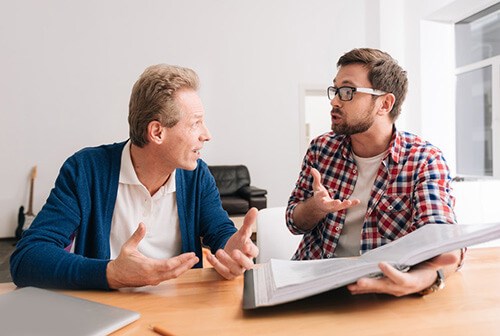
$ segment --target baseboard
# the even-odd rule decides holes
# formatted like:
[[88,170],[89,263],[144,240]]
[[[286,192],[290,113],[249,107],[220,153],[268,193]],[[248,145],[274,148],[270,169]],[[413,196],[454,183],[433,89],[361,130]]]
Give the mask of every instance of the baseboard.
[[15,240],[17,239],[14,237],[0,237],[0,241],[4,241]]

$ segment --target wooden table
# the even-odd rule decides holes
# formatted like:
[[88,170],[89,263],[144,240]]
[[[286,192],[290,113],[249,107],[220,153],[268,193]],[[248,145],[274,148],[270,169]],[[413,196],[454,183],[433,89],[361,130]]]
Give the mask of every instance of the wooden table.
[[[137,311],[143,315],[139,320],[118,331],[113,335],[158,335],[150,329],[150,325],[161,325],[175,335],[318,335],[341,335],[345,336],[366,335],[500,335],[500,248],[469,249],[466,256],[466,262],[463,269],[446,280],[446,289],[424,297],[413,296],[398,298],[382,295],[370,295],[352,296],[344,288],[288,304],[249,311],[242,311],[243,278],[225,282],[213,269],[198,269],[189,271],[178,279],[165,282],[158,286],[126,291],[103,292],[95,291],[62,291],[67,294]],[[11,283],[0,284],[0,294],[12,290],[16,287]]]

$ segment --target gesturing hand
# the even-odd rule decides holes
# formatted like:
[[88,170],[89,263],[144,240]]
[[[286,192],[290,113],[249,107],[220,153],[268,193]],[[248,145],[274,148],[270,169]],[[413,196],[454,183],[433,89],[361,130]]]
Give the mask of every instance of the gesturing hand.
[[125,287],[139,287],[149,285],[156,285],[166,280],[177,277],[193,267],[199,260],[193,252],[189,253],[185,253],[175,257],[167,259],[158,259],[148,258],[138,251],[137,246],[145,236],[146,230],[144,224],[140,223],[137,229],[122,247],[119,255],[116,259],[109,262],[107,266],[106,273],[109,287],[115,289]]
[[312,186],[313,190],[313,196],[302,202],[298,203],[295,209],[293,217],[294,222],[297,227],[303,230],[310,230],[314,228],[320,220],[328,214],[352,207],[357,205],[361,202],[358,199],[344,200],[333,199],[326,188],[321,183],[322,180],[319,171],[314,168],[311,168],[311,174],[313,178],[313,182]]
[[231,237],[227,242],[224,249],[219,249],[215,255],[209,254],[207,260],[213,265],[217,272],[227,279],[232,279],[242,274],[245,270],[253,268],[254,264],[252,259],[258,255],[258,247],[252,242],[250,238],[252,234],[252,226],[256,220],[258,212],[256,208],[251,208],[246,215],[242,227],[235,233]]
[[381,278],[361,278],[355,283],[347,286],[348,290],[353,294],[380,293],[388,294],[396,296],[402,296],[418,292],[428,287],[435,281],[437,268],[448,268],[447,273],[453,272],[457,265],[460,259],[458,256],[459,251],[456,251],[443,254],[420,264],[414,267],[408,272],[402,272],[396,269],[389,264],[384,262],[380,263],[379,266],[384,276]]
[[312,167],[311,172],[313,179],[313,195],[312,199],[316,208],[316,212],[320,212],[324,214],[329,213],[336,212],[356,205],[360,203],[360,200],[356,199],[351,200],[347,199],[342,201],[338,199],[332,199],[329,193],[325,187],[321,183],[321,176],[318,170]]

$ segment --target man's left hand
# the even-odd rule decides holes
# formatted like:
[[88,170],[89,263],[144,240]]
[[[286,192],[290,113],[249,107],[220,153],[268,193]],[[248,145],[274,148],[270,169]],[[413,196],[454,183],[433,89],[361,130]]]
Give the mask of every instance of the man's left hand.
[[450,252],[438,256],[428,261],[422,263],[414,267],[408,272],[402,272],[396,269],[389,264],[384,262],[380,263],[379,266],[384,276],[380,278],[361,278],[355,283],[347,286],[348,290],[353,294],[381,293],[393,295],[398,297],[419,292],[420,291],[431,286],[436,281],[436,271],[440,268],[447,267],[448,273],[445,269],[445,274],[453,272],[459,260],[459,258],[456,252]]
[[254,265],[253,259],[258,255],[258,248],[251,240],[252,230],[252,226],[256,221],[258,210],[255,208],[251,208],[245,216],[243,225],[227,242],[224,249],[219,249],[215,255],[208,254],[207,259],[222,276],[227,279],[232,279],[244,273],[245,270],[252,269]]

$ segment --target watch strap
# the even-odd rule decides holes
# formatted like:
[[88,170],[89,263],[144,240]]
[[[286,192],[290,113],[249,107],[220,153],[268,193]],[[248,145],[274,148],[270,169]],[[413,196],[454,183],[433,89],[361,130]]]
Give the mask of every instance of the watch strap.
[[433,293],[444,288],[445,287],[444,274],[443,269],[439,269],[435,272],[437,273],[437,277],[435,282],[429,287],[419,292],[419,294],[423,296],[426,295]]

